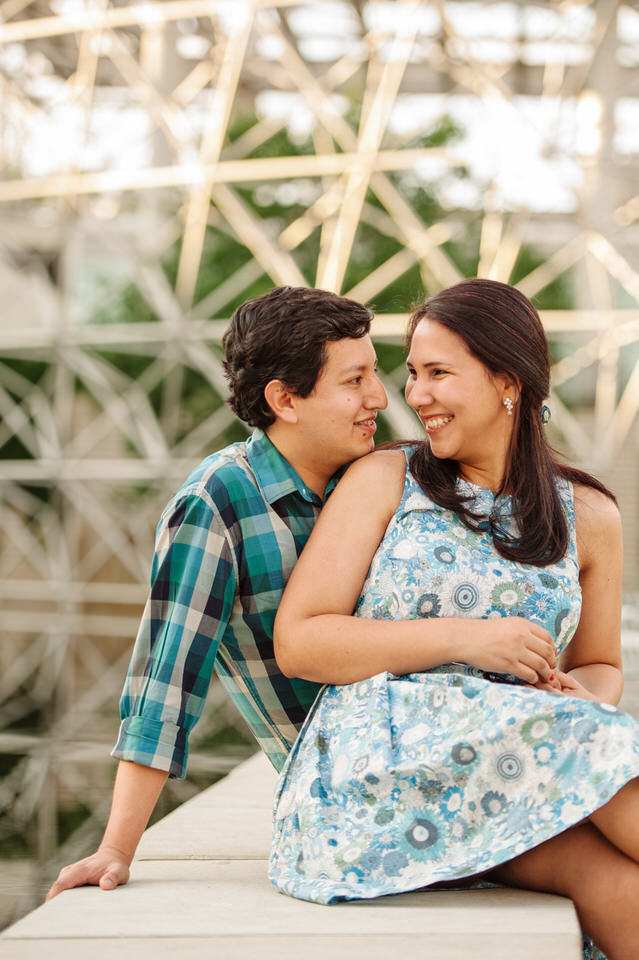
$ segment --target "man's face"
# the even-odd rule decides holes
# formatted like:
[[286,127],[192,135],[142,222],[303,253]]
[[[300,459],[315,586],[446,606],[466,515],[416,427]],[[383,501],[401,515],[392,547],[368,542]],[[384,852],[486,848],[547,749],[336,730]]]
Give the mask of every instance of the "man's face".
[[304,449],[316,459],[328,477],[341,466],[373,451],[377,411],[387,406],[386,394],[377,374],[377,358],[369,335],[356,339],[345,339],[327,343],[325,348],[326,362],[310,395],[305,398],[295,398],[295,405]]

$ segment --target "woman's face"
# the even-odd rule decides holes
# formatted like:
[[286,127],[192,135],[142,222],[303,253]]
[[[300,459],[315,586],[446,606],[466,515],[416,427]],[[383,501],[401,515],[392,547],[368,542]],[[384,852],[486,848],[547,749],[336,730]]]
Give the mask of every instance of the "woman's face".
[[428,434],[433,455],[441,459],[458,460],[462,474],[473,482],[496,489],[501,485],[514,417],[509,415],[503,401],[506,396],[517,403],[518,393],[512,381],[504,375],[493,375],[471,354],[462,338],[434,320],[422,319],[414,332],[407,361],[408,375],[406,398],[409,406],[417,412]]

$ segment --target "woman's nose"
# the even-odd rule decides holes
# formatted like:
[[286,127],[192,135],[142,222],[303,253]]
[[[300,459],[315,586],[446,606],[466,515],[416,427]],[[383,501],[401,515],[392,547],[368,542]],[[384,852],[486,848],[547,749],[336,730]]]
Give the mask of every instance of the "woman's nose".
[[409,406],[416,410],[433,402],[433,396],[429,387],[420,381],[409,378],[405,391],[406,400]]

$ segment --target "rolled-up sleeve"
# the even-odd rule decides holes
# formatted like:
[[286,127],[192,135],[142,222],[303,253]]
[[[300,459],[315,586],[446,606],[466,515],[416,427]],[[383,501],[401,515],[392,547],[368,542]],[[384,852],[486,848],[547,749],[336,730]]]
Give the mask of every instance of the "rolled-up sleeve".
[[121,725],[117,744],[112,752],[113,757],[168,771],[171,777],[183,777],[186,771],[189,733],[201,715],[211,678],[220,641],[229,623],[233,607],[237,580],[236,560],[227,524],[210,498],[199,490],[196,494],[185,492],[167,508],[158,525],[150,591],[136,640],[120,703]]

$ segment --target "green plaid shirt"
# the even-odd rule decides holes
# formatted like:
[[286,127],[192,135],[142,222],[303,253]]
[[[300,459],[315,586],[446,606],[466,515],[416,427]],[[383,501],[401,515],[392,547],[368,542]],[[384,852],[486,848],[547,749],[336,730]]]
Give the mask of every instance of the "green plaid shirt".
[[[203,460],[168,504],[158,526],[149,593],[120,703],[121,729],[112,756],[168,771],[173,778],[185,776],[189,733],[201,713],[214,668],[226,689],[274,766],[280,770],[320,686],[306,681],[284,677],[275,663],[272,639],[274,619],[286,583],[323,505],[260,429],[245,442],[236,443]],[[337,476],[328,485],[326,495],[335,487]]]

